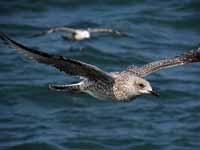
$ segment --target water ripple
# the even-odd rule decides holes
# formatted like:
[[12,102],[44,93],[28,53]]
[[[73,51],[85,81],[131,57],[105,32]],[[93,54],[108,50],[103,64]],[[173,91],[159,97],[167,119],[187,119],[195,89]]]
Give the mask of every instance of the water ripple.
[[[72,83],[77,82],[78,78],[73,78],[50,67],[36,63],[27,59],[4,45],[0,42],[0,115],[0,149],[11,150],[32,149],[53,150],[102,149],[119,150],[123,149],[160,150],[178,149],[185,150],[199,150],[200,128],[199,119],[200,115],[199,72],[199,64],[194,64],[161,71],[146,77],[160,94],[160,97],[142,96],[129,103],[119,103],[111,101],[99,101],[85,94],[76,94],[65,92],[54,92],[48,90],[48,83]],[[43,51],[55,54],[61,54],[68,58],[75,58],[95,65],[108,71],[125,70],[130,64],[141,65],[156,60],[181,54],[185,51],[199,46],[199,27],[200,23],[199,14],[199,0],[184,0],[180,2],[173,0],[165,1],[137,0],[133,1],[127,0],[57,0],[33,0],[26,0],[9,1],[1,0],[0,5],[0,30],[6,32],[15,39]],[[106,27],[129,32],[130,36],[126,37],[118,37],[108,34],[94,34],[92,39],[78,42],[66,41],[61,38],[64,33],[57,33],[35,38],[31,36],[48,28],[59,26],[68,26],[76,28],[90,28]]]

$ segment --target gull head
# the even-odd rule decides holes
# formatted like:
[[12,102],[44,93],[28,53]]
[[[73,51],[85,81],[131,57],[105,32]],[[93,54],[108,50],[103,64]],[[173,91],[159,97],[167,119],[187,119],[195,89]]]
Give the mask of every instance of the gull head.
[[135,89],[136,87],[137,94],[141,95],[145,94],[149,94],[155,96],[159,96],[159,94],[153,90],[151,84],[146,80],[142,78],[138,77],[137,78],[134,83],[133,82]]
[[133,97],[145,94],[149,94],[155,96],[159,96],[159,94],[155,92],[152,88],[151,84],[146,80],[140,77],[135,76],[131,76],[128,80],[128,85],[127,83],[128,87],[127,88],[129,97]]

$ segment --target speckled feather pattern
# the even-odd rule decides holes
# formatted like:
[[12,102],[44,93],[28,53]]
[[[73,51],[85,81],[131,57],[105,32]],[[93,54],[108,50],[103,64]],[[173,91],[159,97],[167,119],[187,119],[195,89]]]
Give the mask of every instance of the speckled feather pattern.
[[[97,67],[77,60],[71,59],[66,58],[62,56],[54,55],[39,51],[25,46],[9,38],[6,34],[0,32],[0,37],[8,46],[16,49],[28,57],[37,61],[43,63],[51,65],[55,67],[61,71],[63,71],[68,74],[78,76],[83,76],[85,79],[73,87],[73,85],[66,85],[66,87],[70,86],[69,90],[73,90],[76,89],[89,94],[99,99],[112,99],[118,101],[126,101],[134,98],[140,95],[152,92],[152,88],[149,82],[142,78],[143,77],[153,72],[166,68],[200,61],[200,48],[196,50],[192,50],[180,56],[176,57],[153,62],[145,65],[141,67],[133,66],[129,67],[127,70],[120,72],[114,72],[108,73],[102,70]],[[64,87],[60,87],[61,89]]]
[[143,77],[147,75],[152,73],[161,69],[172,67],[185,64],[196,62],[199,62],[200,60],[200,48],[192,50],[191,50],[187,52],[180,56],[177,56],[173,58],[170,58],[157,61],[147,64],[141,67],[133,66],[128,67],[127,71],[133,72],[133,73],[138,75],[139,76]]

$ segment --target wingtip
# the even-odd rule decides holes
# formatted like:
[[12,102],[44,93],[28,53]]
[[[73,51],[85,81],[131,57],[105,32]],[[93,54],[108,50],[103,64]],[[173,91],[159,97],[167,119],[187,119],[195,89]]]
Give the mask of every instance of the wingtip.
[[32,38],[48,35],[46,34],[53,33],[54,32],[53,28],[51,29],[47,29],[49,30],[39,32],[35,34],[31,35],[31,39]]
[[113,30],[113,34],[119,36],[128,36],[128,33],[127,32],[123,32],[115,30],[114,32]]
[[200,55],[200,48],[195,49],[191,50],[191,53],[195,55]]
[[0,37],[3,41],[5,38],[6,37],[7,37],[6,33],[5,33],[1,31],[0,32]]
[[199,62],[200,60],[200,48],[196,48],[198,49],[193,49],[188,52],[187,52],[184,54],[186,61],[191,62]]
[[8,37],[8,34],[2,31],[0,31],[0,36]]
[[7,34],[1,31],[0,32],[0,39],[5,43],[3,44],[8,44],[10,40],[10,39]]

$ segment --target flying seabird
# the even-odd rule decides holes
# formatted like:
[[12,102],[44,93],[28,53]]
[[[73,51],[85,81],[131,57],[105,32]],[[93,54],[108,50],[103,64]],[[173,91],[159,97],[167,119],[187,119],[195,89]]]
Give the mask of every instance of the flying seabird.
[[64,39],[69,40],[77,40],[77,41],[86,39],[90,39],[91,37],[91,33],[96,33],[100,32],[105,33],[110,33],[121,36],[127,36],[128,34],[124,32],[122,32],[115,30],[107,28],[98,28],[90,29],[92,28],[84,29],[77,29],[66,27],[57,27],[55,28],[51,28],[48,30],[38,34],[34,35],[35,36],[39,36],[55,32],[67,32],[71,33],[71,35],[67,35],[63,36]]
[[23,45],[13,40],[3,33],[0,33],[0,37],[9,47],[13,48],[22,53],[28,57],[42,63],[54,66],[59,70],[71,75],[84,77],[84,79],[77,84],[57,85],[49,85],[50,90],[63,91],[70,91],[78,93],[81,92],[87,93],[99,99],[109,99],[117,101],[128,101],[132,100],[138,96],[145,94],[150,94],[156,96],[160,95],[153,90],[151,85],[148,81],[144,79],[144,77],[156,71],[170,67],[187,64],[200,61],[200,48],[193,50],[191,50],[179,56],[167,59],[165,59],[153,62],[140,67],[132,66],[125,70],[121,72],[113,72],[109,73],[104,71],[97,67],[74,59],[66,58],[62,56],[58,55],[54,55],[39,51]]

